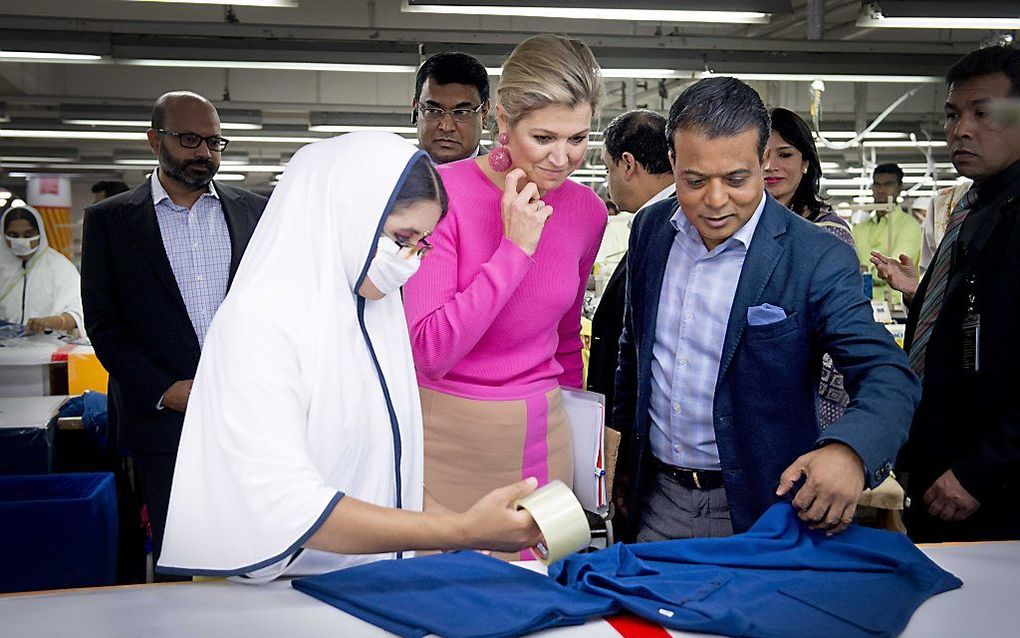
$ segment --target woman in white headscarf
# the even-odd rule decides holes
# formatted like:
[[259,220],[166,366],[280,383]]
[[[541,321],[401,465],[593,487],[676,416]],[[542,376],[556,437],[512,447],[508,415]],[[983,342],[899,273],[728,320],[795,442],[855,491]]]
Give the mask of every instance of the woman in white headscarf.
[[0,250],[0,320],[26,326],[29,333],[51,330],[68,331],[83,328],[83,315],[80,288],[80,276],[76,268],[66,257],[49,246],[43,222],[39,213],[29,205],[9,208],[0,219],[0,227],[3,231],[3,246]]
[[446,209],[446,194],[427,156],[396,135],[363,131],[306,146],[295,154],[277,186],[209,332],[191,394],[178,455],[159,570],[164,573],[239,576],[258,582],[286,575],[319,573],[386,557],[402,550],[467,548],[520,549],[541,538],[530,515],[513,509],[511,502],[535,489],[532,479],[490,493],[465,514],[422,514],[422,430],[419,399],[399,288],[413,273],[429,246],[426,239]]

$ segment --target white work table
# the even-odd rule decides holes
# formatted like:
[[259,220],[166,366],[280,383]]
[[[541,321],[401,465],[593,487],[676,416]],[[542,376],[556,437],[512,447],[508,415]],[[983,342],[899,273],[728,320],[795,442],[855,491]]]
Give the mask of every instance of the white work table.
[[[379,637],[390,634],[291,588],[288,581],[256,586],[225,581],[129,586],[0,596],[0,635],[4,638],[54,638],[72,636],[79,638],[151,638],[204,637],[275,638],[282,635],[296,638]],[[902,637],[1016,636],[1020,622],[1020,542],[925,545],[921,549],[937,563],[964,580],[963,588],[930,598],[917,610]],[[551,630],[534,635],[564,637],[620,638],[618,633],[603,620],[593,620],[582,626]],[[704,638],[706,634],[671,632],[675,636]]]

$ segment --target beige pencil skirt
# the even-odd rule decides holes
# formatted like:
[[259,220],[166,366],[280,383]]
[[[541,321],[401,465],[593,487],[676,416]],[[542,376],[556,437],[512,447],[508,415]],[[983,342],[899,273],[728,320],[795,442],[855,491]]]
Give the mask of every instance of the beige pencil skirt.
[[[541,485],[557,479],[572,487],[573,465],[569,420],[563,406],[559,388],[520,400],[478,400],[459,397],[420,387],[424,425],[424,472],[425,510],[434,509],[435,504],[459,512],[467,511],[478,499],[495,489],[534,475]],[[506,560],[531,559],[531,553],[526,551],[519,554],[493,554]]]

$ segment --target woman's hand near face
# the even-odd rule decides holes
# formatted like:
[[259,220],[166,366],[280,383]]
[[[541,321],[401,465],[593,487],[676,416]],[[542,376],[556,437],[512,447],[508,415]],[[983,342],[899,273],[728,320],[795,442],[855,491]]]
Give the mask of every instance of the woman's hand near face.
[[538,187],[533,182],[528,182],[518,192],[518,185],[521,179],[526,177],[525,172],[520,168],[510,171],[505,178],[505,183],[501,206],[504,229],[504,235],[530,257],[536,251],[545,223],[554,210],[540,199]]

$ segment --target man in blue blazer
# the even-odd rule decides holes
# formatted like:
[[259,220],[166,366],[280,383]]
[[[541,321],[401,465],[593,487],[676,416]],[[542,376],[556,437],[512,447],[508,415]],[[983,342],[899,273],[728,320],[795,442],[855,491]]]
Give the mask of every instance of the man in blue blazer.
[[[917,380],[890,334],[873,320],[853,249],[782,206],[764,192],[762,164],[770,129],[769,114],[755,90],[737,79],[720,77],[703,80],[686,89],[671,107],[666,130],[678,198],[646,209],[634,222],[628,254],[627,304],[612,422],[625,434],[619,470],[627,528],[638,541],[743,533],[775,501],[790,494],[802,520],[833,535],[850,525],[862,488],[882,482],[906,437],[920,393]],[[845,379],[851,400],[843,417],[822,432],[817,427],[816,402],[822,356],[828,352]]]

